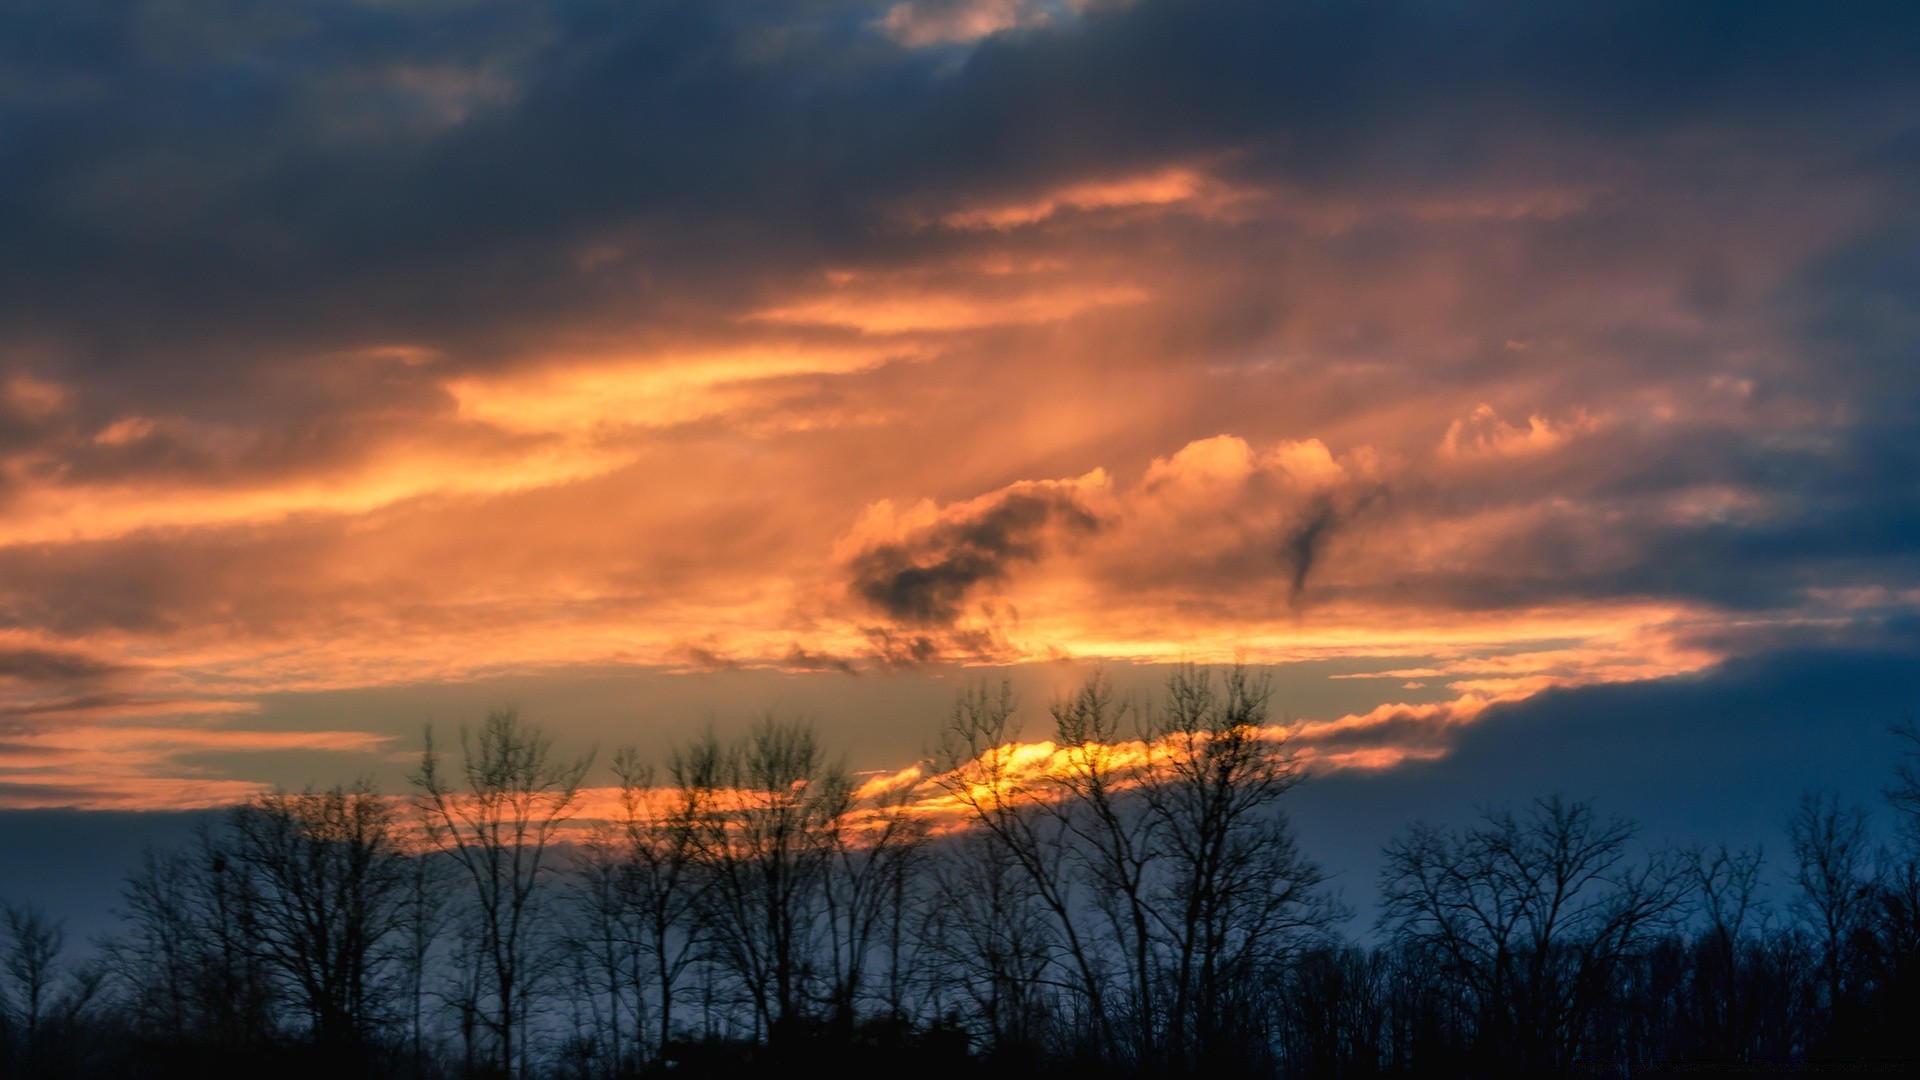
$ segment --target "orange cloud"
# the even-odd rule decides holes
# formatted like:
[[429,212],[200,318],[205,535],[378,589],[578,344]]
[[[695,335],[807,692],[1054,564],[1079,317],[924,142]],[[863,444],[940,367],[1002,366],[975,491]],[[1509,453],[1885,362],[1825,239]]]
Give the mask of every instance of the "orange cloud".
[[[1775,315],[1747,307],[1861,223],[1863,196],[1823,181],[1725,197],[1678,188],[1660,167],[1547,168],[1529,159],[1410,185],[1389,159],[1314,178],[1276,168],[1274,145],[1182,138],[1118,156],[1032,155],[1060,130],[1013,147],[1032,162],[983,177],[947,161],[902,187],[852,185],[824,242],[762,220],[703,222],[685,248],[658,216],[584,222],[537,256],[524,305],[479,278],[459,320],[354,314],[225,346],[199,378],[200,339],[169,341],[144,377],[9,341],[0,373],[0,627],[0,729],[61,760],[72,792],[96,766],[101,790],[181,796],[180,763],[208,752],[378,754],[345,732],[319,739],[238,730],[264,695],[447,683],[590,666],[732,673],[865,670],[922,663],[1363,661],[1377,670],[1339,687],[1375,698],[1299,744],[1325,766],[1375,767],[1445,751],[1427,732],[1545,688],[1693,672],[1725,654],[1716,630],[1848,621],[1913,600],[1903,581],[1770,573],[1796,590],[1785,599],[1677,587],[1646,564],[1686,539],[1783,521],[1807,493],[1767,485],[1841,460],[1861,406],[1815,394],[1794,377]],[[501,71],[381,68],[332,91],[366,102],[393,89],[435,130],[513,100],[516,84]],[[1030,4],[897,4],[877,28],[912,47],[962,43],[1034,22]],[[142,728],[140,754],[112,761],[111,724]],[[229,762],[203,765],[207,791],[260,774]],[[1734,468],[1770,455],[1793,455],[1794,469]],[[1621,237],[1603,257],[1567,239]],[[33,765],[25,755],[0,765],[0,784]],[[222,719],[201,737],[180,714]]]
[[668,426],[719,415],[742,404],[741,392],[756,383],[805,375],[840,375],[867,370],[895,361],[924,359],[928,352],[915,346],[830,346],[792,342],[775,342],[758,346],[644,358],[574,362],[553,360],[533,369],[455,379],[448,384],[462,418],[528,434],[555,433],[586,439],[612,430]]
[[1598,430],[1605,425],[1604,419],[1577,411],[1569,419],[1556,423],[1536,414],[1529,417],[1525,428],[1505,422],[1491,406],[1483,403],[1467,418],[1452,421],[1441,444],[1441,451],[1446,457],[1457,458],[1495,456],[1516,456],[1544,453],[1558,448],[1576,436]]
[[891,6],[874,24],[893,40],[909,48],[968,43],[1001,31],[1023,26],[1043,25],[1050,21],[1043,12],[1035,11],[1027,0],[904,0]]
[[994,327],[1051,323],[1106,308],[1138,304],[1148,300],[1147,292],[1133,284],[1064,283],[1002,291],[910,291],[895,287],[875,290],[852,284],[749,314],[748,319],[769,324],[842,327],[872,335],[973,330]]
[[1006,230],[1036,224],[1063,213],[1175,208],[1201,216],[1221,216],[1238,211],[1244,204],[1261,198],[1258,192],[1232,186],[1216,179],[1200,168],[1174,166],[1116,178],[1077,181],[1030,200],[973,206],[939,215],[940,223],[950,228]]
[[[190,809],[231,804],[268,788],[261,782],[223,776],[190,758],[206,754],[315,753],[374,755],[384,750],[391,738],[357,730],[267,731],[200,724],[127,722],[119,718],[154,713],[179,716],[182,702],[168,708],[150,707],[136,712],[96,709],[0,736],[0,809],[67,807],[82,809]],[[192,709],[204,717],[204,704]]]

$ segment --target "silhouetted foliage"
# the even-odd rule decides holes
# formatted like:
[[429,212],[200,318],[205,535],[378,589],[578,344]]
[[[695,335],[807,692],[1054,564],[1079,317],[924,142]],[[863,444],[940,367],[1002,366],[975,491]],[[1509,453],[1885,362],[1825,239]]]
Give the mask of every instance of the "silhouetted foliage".
[[[6,906],[0,932],[0,1076],[722,1077],[777,1072],[1027,1077],[1478,1077],[1896,1070],[1909,1053],[1920,990],[1920,742],[1911,735],[1888,796],[1898,827],[1881,836],[1867,811],[1815,792],[1783,826],[1792,860],[1772,868],[1758,849],[1649,849],[1632,822],[1562,796],[1482,809],[1474,821],[1411,825],[1385,849],[1376,926],[1354,939],[1336,933],[1344,914],[1296,843],[1284,808],[1301,773],[1269,711],[1270,687],[1246,672],[1182,669],[1157,701],[1124,699],[1098,678],[1051,705],[1050,743],[1016,747],[1010,687],[977,685],[958,696],[941,748],[923,770],[858,780],[830,761],[807,725],[766,720],[735,742],[696,738],[656,771],[631,750],[614,755],[618,803],[577,829],[588,759],[560,760],[543,732],[502,711],[464,739],[461,767],[449,778],[429,740],[410,803],[357,787],[258,797],[178,851],[149,853],[122,890],[121,928],[78,963],[58,921],[37,910]],[[945,805],[937,821],[921,815],[930,793]]]

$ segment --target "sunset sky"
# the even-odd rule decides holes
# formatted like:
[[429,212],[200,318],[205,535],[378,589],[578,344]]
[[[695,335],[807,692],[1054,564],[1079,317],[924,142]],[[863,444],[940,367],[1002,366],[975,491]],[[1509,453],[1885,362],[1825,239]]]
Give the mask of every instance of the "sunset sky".
[[1048,698],[1096,669],[1144,691],[1177,662],[1275,664],[1276,706],[1322,777],[1347,776],[1403,821],[1445,784],[1460,798],[1627,777],[1654,818],[1715,782],[1749,803],[1670,811],[1705,828],[1777,819],[1777,800],[1819,783],[1882,784],[1887,728],[1920,708],[1920,5],[1886,4],[991,0],[485,3],[465,0],[11,0],[0,5],[0,825],[32,810],[182,810],[366,775],[398,791],[427,722],[450,729],[510,702],[572,749],[667,746],[767,714],[811,717],[857,770],[911,765],[970,680],[1013,678],[1037,739]]

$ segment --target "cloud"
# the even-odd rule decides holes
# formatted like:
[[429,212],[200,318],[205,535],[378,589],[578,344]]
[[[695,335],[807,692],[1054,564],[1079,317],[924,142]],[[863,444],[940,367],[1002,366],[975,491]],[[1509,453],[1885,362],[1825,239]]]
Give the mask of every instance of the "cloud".
[[1046,25],[1048,16],[1026,0],[905,0],[890,6],[876,24],[883,32],[902,45],[911,48],[968,43],[995,33],[1023,26]]
[[924,502],[900,516],[888,502],[874,505],[843,544],[852,552],[846,559],[852,594],[880,614],[906,625],[938,627],[953,625],[978,587],[1003,582],[1017,565],[1039,561],[1049,550],[1100,531],[1103,519],[1087,502],[1107,485],[1105,475],[1096,472],[1072,481],[1025,483],[955,506],[938,509]]
[[77,651],[30,648],[0,648],[0,679],[10,679],[30,684],[82,682],[96,680],[123,670],[122,665]]
[[1290,570],[1289,596],[1297,600],[1305,585],[1314,562],[1328,535],[1339,522],[1332,499],[1321,497],[1314,500],[1304,519],[1285,536],[1282,543],[1281,553]]
[[222,775],[209,761],[244,756],[344,754],[361,759],[382,752],[392,737],[357,730],[260,730],[234,724],[256,710],[249,704],[227,701],[150,700],[121,694],[50,702],[39,708],[0,708],[0,810],[54,807],[97,809],[165,807],[179,809],[227,805],[268,788],[259,780]]
[[1157,214],[1173,209],[1205,216],[1230,214],[1237,204],[1260,199],[1265,194],[1256,190],[1235,189],[1198,168],[1173,166],[1133,175],[1107,179],[1079,180],[1026,201],[974,206],[941,214],[935,220],[951,228],[1006,230],[1040,224],[1062,213],[1134,212]]
[[1185,578],[1192,586],[1210,591],[1235,586],[1259,590],[1274,581],[1283,582],[1288,603],[1299,604],[1315,566],[1324,558],[1336,533],[1361,515],[1386,490],[1380,464],[1370,448],[1361,446],[1340,460],[1319,440],[1282,442],[1260,450],[1235,435],[1192,442],[1169,457],[1152,462],[1132,496],[1131,543],[1112,553],[1115,589],[1127,589],[1126,575],[1143,573],[1174,580]]
[[1623,3],[1600,8],[1145,0],[1118,4],[605,2],[446,6],[295,0],[249,15],[77,3],[0,11],[0,568],[0,703],[18,725],[48,730],[77,708],[210,701],[608,665],[751,673],[956,661],[1341,658],[1424,675],[1417,693],[1381,683],[1373,708],[1674,674],[1822,627],[1855,627],[1912,609],[1920,581],[1914,346],[1919,283],[1913,7]]
[[[1259,452],[1235,435],[1193,441],[1172,455],[1152,461],[1136,486],[1116,490],[1104,469],[1070,480],[1024,482],[944,508],[926,500],[902,514],[890,501],[874,504],[837,545],[853,594],[871,610],[904,627],[952,627],[985,586],[1004,585],[1017,567],[1049,563],[1048,569],[1114,596],[1132,595],[1145,586],[1211,592],[1237,576],[1241,588],[1259,589],[1268,582],[1283,582],[1288,603],[1298,603],[1310,572],[1337,530],[1360,514],[1381,490],[1373,457],[1365,448],[1338,462],[1320,442],[1282,443]],[[1098,608],[1104,604],[1097,592],[1076,594]],[[1006,597],[1024,607],[1018,593]]]
[[1483,403],[1467,418],[1454,420],[1448,427],[1441,445],[1442,454],[1449,457],[1521,456],[1548,452],[1561,446],[1575,436],[1596,430],[1605,423],[1602,419],[1579,413],[1557,424],[1537,414],[1530,416],[1524,428],[1504,421],[1492,407]]

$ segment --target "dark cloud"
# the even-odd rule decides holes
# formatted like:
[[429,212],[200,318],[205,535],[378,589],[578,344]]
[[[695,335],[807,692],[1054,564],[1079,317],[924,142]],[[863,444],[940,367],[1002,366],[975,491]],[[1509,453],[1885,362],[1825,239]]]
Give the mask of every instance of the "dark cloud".
[[738,660],[726,656],[710,647],[696,643],[688,642],[680,645],[672,651],[674,658],[680,663],[691,669],[699,671],[716,671],[737,670],[741,665]]
[[1331,499],[1323,496],[1311,503],[1305,516],[1284,537],[1281,547],[1281,557],[1290,574],[1289,597],[1296,600],[1304,587],[1320,548],[1337,523],[1336,511]]
[[1336,492],[1321,493],[1310,499],[1300,515],[1286,527],[1280,543],[1280,560],[1288,575],[1288,598],[1290,603],[1298,605],[1310,575],[1323,555],[1334,534],[1349,524],[1385,493],[1378,484],[1355,484]]
[[[481,352],[504,332],[609,305],[646,312],[753,288],[763,269],[885,255],[907,241],[884,227],[887,209],[910,197],[1020,195],[1071,178],[1197,155],[1239,152],[1243,169],[1325,185],[1427,190],[1513,164],[1517,142],[1582,136],[1618,141],[1701,125],[1773,124],[1858,98],[1911,93],[1917,16],[1907,4],[1863,4],[1817,10],[1787,4],[1399,5],[1147,0],[984,41],[955,69],[950,55],[897,49],[869,25],[888,4],[618,3],[393,6],[311,0],[266,11],[254,5],[12,5],[0,20],[0,104],[10,168],[0,186],[0,306],[18,333],[36,327],[81,361],[122,371],[228,344],[233,365],[272,362],[245,345],[299,338],[310,348],[381,337],[433,338]],[[573,261],[581,243],[626,236],[628,254],[586,274]]]
[[217,530],[187,538],[142,535],[95,543],[0,546],[0,626],[41,627],[74,638],[104,632],[158,633],[248,627],[259,632],[306,622],[329,585],[313,575],[324,555],[341,537],[337,525],[303,528],[298,525]]
[[97,680],[124,670],[123,665],[83,653],[66,650],[0,648],[0,678],[9,678],[28,683],[64,683]]
[[[1530,475],[1524,466],[1504,470],[1498,490],[1475,491],[1467,484],[1421,490],[1406,484],[1366,522],[1372,531],[1412,533],[1467,508],[1507,507],[1525,524],[1487,532],[1466,560],[1432,571],[1408,567],[1385,580],[1343,586],[1344,593],[1393,601],[1495,608],[1547,601],[1643,597],[1702,602],[1743,612],[1787,609],[1803,603],[1810,591],[1850,588],[1905,589],[1920,582],[1920,445],[1868,422],[1804,433],[1795,439],[1714,427],[1603,434],[1558,452],[1555,469]],[[1723,508],[1709,505],[1718,491],[1733,501]]]
[[0,702],[0,721],[15,723],[46,720],[85,719],[99,715],[134,710],[149,713],[193,713],[204,709],[206,702],[188,699],[170,699],[147,697],[123,693],[95,693],[85,695],[22,703]]
[[796,645],[776,664],[780,670],[794,672],[837,672],[849,675],[858,675],[861,671],[854,662],[848,658],[812,651]]
[[874,610],[898,622],[923,626],[948,626],[961,616],[963,606],[978,586],[1004,580],[1013,565],[1039,560],[1054,540],[1097,532],[1102,522],[1070,489],[1035,487],[1010,491],[987,505],[928,527],[901,541],[873,545],[848,561],[851,592]]
[[[1305,843],[1332,869],[1350,900],[1362,905],[1361,930],[1369,919],[1379,848],[1413,821],[1459,824],[1487,806],[1516,805],[1555,794],[1596,801],[1601,809],[1640,820],[1648,844],[1758,846],[1768,855],[1772,878],[1788,888],[1786,822],[1803,792],[1831,790],[1848,803],[1877,807],[1902,745],[1890,729],[1920,714],[1920,653],[1911,634],[1843,648],[1793,649],[1761,653],[1694,676],[1549,691],[1519,703],[1491,707],[1474,723],[1447,732],[1448,756],[1380,772],[1351,770],[1315,777],[1296,793],[1291,811]],[[1388,722],[1377,745],[1389,745],[1401,734]]]

